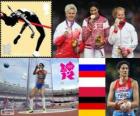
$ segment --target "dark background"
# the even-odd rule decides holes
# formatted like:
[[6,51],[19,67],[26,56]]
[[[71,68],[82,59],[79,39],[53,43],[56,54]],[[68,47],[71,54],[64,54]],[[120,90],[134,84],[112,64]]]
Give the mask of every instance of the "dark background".
[[[108,96],[108,95],[111,82],[119,78],[118,71],[116,67],[118,62],[122,61],[123,60],[128,61],[130,63],[130,67],[129,76],[130,77],[134,79],[138,82],[140,88],[140,59],[136,58],[132,59],[115,59],[107,58],[106,61],[106,101]],[[113,109],[109,108],[107,108],[106,113],[107,111],[107,116],[112,116]],[[140,105],[139,108],[135,110],[136,114],[136,116],[140,116]]]
[[[136,57],[140,57],[140,1],[138,0],[53,0],[52,7],[52,18],[53,16],[52,24],[53,22],[52,29],[52,34],[53,34],[56,27],[56,26],[64,20],[65,20],[65,14],[64,9],[66,5],[71,3],[75,4],[78,10],[78,14],[77,15],[76,20],[81,26],[83,21],[88,15],[89,11],[89,5],[90,3],[95,1],[96,2],[100,5],[100,11],[109,21],[109,22],[111,26],[113,22],[112,13],[112,9],[118,6],[122,6],[122,7],[126,8],[126,15],[127,21],[131,23],[135,27],[138,34],[139,41],[139,45],[136,50]],[[110,45],[107,45],[106,49],[107,57],[110,57],[111,55],[111,50],[112,50]],[[56,47],[53,47],[53,51],[55,48]]]

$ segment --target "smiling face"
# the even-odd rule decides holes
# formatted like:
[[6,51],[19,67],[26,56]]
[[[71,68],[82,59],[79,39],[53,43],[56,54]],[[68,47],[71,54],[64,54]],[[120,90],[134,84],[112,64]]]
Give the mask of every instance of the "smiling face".
[[122,21],[125,17],[125,11],[122,9],[118,9],[116,13],[116,17]]
[[95,16],[96,18],[99,14],[99,13],[98,10],[99,12],[98,8],[97,8],[94,6],[93,5],[90,9],[90,14]]
[[120,77],[128,77],[129,71],[129,66],[126,64],[122,64],[120,67],[119,71],[120,75]]
[[72,21],[71,22],[75,20],[76,15],[76,11],[73,9],[71,9],[67,11],[66,14],[66,18],[68,21]]

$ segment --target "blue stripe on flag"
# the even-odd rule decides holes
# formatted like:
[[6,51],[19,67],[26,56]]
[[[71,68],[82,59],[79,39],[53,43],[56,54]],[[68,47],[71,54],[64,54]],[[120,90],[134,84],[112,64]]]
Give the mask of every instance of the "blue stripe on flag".
[[101,64],[97,65],[89,64],[87,65],[83,64],[85,65],[81,64],[79,66],[79,70],[82,71],[105,71],[106,69],[106,68],[105,64],[101,65],[103,64],[99,65]]

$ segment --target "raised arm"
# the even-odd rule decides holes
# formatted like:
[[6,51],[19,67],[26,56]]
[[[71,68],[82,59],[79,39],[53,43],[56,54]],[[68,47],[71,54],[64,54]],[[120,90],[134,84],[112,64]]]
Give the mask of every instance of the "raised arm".
[[37,74],[38,66],[37,64],[33,72],[33,75]]

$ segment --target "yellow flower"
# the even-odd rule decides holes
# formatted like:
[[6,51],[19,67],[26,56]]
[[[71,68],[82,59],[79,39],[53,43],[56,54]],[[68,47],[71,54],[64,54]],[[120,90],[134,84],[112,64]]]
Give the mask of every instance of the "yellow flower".
[[72,43],[72,47],[76,47],[77,45],[77,40],[75,39],[73,39]]

